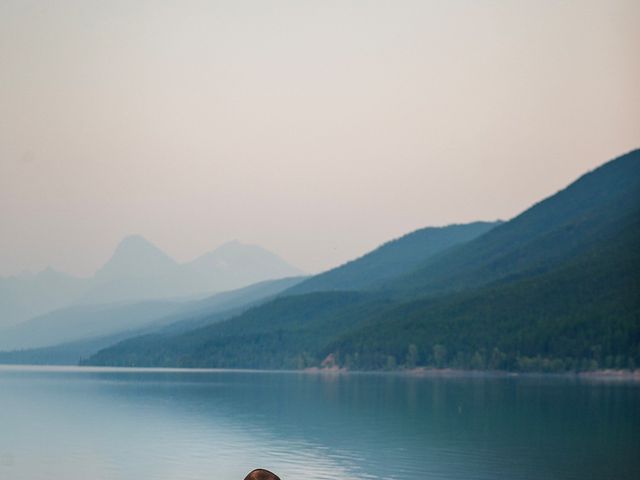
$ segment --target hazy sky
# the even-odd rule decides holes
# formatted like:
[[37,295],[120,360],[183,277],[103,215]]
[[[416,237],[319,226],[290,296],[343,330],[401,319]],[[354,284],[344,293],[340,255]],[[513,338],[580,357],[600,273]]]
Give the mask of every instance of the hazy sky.
[[136,1],[0,0],[0,276],[50,266],[78,274],[90,274],[105,261],[118,241],[129,232],[142,234],[178,260],[187,260],[233,238],[265,246],[310,273],[355,257],[384,241],[423,226],[510,217],[604,161],[640,145],[640,1],[514,1],[325,1]]

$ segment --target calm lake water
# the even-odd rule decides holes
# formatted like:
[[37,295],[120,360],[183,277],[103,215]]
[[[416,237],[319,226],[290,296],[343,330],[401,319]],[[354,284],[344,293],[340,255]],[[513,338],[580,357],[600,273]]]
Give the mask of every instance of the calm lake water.
[[637,384],[588,382],[567,378],[523,377],[411,378],[395,375],[323,375],[289,373],[44,369],[0,367],[0,480],[64,479],[69,480],[167,480],[192,479],[241,480],[254,466],[272,469],[285,480],[306,479],[635,479],[640,478],[640,388]]

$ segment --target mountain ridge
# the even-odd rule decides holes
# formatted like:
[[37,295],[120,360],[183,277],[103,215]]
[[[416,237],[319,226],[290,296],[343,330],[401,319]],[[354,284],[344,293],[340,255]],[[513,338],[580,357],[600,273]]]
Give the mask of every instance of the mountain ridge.
[[[60,308],[73,305],[94,305],[160,299],[186,299],[239,288],[263,281],[301,275],[302,271],[262,247],[235,242],[229,242],[188,262],[178,263],[151,242],[139,235],[128,235],[120,241],[107,261],[90,277],[77,277],[49,268],[35,274],[0,278],[0,328],[10,326]],[[220,248],[227,261],[223,268],[218,268],[206,259],[220,257]]]
[[339,290],[361,290],[375,287],[396,276],[411,269],[415,263],[419,263],[454,246],[471,240],[502,224],[501,221],[489,222],[478,221],[465,224],[453,224],[440,227],[427,227],[419,229],[387,242],[375,249],[355,259],[337,267],[316,275],[294,287],[288,293],[292,294],[316,291]]
[[[162,300],[104,305],[76,305],[45,314],[4,330],[0,342],[0,359],[45,357],[50,358],[71,358],[76,350],[88,355],[97,343],[105,347],[112,343],[141,333],[156,332],[179,332],[206,325],[240,312],[272,297],[301,281],[304,277],[291,277],[282,279],[265,281],[235,290],[219,293],[197,300],[179,302]],[[114,340],[109,343],[109,336]],[[81,359],[76,357],[75,363]]]
[[640,278],[640,150],[635,150],[585,174],[560,192],[537,203],[514,218],[465,243],[439,251],[409,272],[399,275],[382,286],[360,292],[332,291],[285,295],[224,322],[175,336],[134,338],[102,350],[85,363],[97,365],[175,366],[245,368],[305,368],[331,364],[356,369],[412,368],[416,366],[547,371],[577,370],[607,367],[632,368],[640,362],[640,302],[636,299]]
[[[389,282],[385,287],[394,290],[408,290],[439,293],[472,286],[478,286],[502,278],[519,269],[544,269],[544,265],[565,254],[575,254],[582,245],[587,244],[601,231],[616,220],[621,208],[613,208],[611,204],[628,207],[640,197],[640,180],[637,175],[624,174],[638,170],[640,163],[640,148],[616,158],[586,173],[557,193],[538,202],[523,212],[468,244],[439,256],[434,256],[418,269],[401,278]],[[475,270],[470,274],[470,264]]]

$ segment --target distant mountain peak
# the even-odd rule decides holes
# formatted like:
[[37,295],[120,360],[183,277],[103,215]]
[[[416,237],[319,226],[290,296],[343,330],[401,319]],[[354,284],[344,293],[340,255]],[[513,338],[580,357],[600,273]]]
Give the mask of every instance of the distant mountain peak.
[[187,264],[191,268],[202,272],[211,271],[216,268],[230,269],[235,271],[236,275],[242,276],[244,272],[251,275],[258,274],[257,281],[300,275],[301,271],[288,263],[276,254],[258,245],[240,242],[242,241],[235,239],[224,243],[213,250],[203,254]]
[[121,240],[117,246],[113,254],[103,267],[96,272],[96,277],[114,279],[127,276],[142,277],[154,275],[175,267],[177,263],[158,247],[140,235],[128,235]]
[[124,237],[117,245],[116,250],[123,248],[132,248],[143,247],[158,248],[148,240],[141,235],[137,234],[131,234]]
[[131,234],[121,239],[104,265],[91,277],[76,277],[50,268],[40,271],[0,279],[0,327],[38,316],[54,309],[71,305],[108,304],[155,299],[186,298],[241,288],[257,282],[300,275],[300,271],[269,251],[259,246],[244,243],[237,239],[232,240],[190,262],[178,263],[154,244],[139,234]]

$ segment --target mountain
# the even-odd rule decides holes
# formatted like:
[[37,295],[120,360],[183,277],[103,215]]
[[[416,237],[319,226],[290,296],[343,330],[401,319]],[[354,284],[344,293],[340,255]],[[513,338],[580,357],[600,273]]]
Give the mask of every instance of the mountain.
[[616,159],[587,174],[562,191],[537,204],[520,215],[471,240],[444,249],[413,265],[414,269],[359,292],[324,291],[295,295],[299,286],[230,320],[171,336],[148,336],[130,339],[103,350],[88,360],[89,365],[114,365],[271,368],[298,368],[333,364],[358,369],[372,369],[423,366],[558,371],[609,367],[633,368],[640,360],[640,215],[640,149]]
[[100,350],[114,344],[127,338],[131,335],[129,331],[123,333],[65,343],[51,346],[29,349],[25,349],[5,351],[0,351],[0,364],[37,365],[77,365],[82,359],[87,358],[94,354]]
[[[172,335],[153,334],[130,338],[100,351],[82,363],[87,365],[196,367],[203,366],[219,368],[298,368],[312,365],[318,360],[307,354],[332,340],[339,322],[351,313],[359,313],[359,308],[375,305],[367,295],[357,292],[317,292],[303,295],[281,297],[249,310],[237,317],[212,325]],[[376,308],[370,308],[371,314]]]
[[373,251],[361,257],[336,268],[312,277],[291,289],[288,293],[293,294],[317,291],[348,290],[359,290],[370,289],[404,273],[408,272],[435,255],[452,247],[469,241],[484,234],[502,222],[475,222],[473,223],[435,228],[429,227],[418,230],[386,243]]
[[[346,306],[346,302],[338,299],[358,300],[357,304],[362,303],[360,299],[369,299],[368,296],[351,295],[338,292],[334,295],[323,293],[316,297],[300,294],[324,289],[335,290],[340,286],[353,290],[380,284],[392,276],[407,272],[416,264],[446,249],[479,236],[501,223],[475,222],[464,225],[454,225],[436,228],[424,228],[387,243],[367,255],[334,269],[300,282],[282,293],[293,298],[275,301],[273,306],[258,309],[257,323],[246,327],[250,330],[260,327],[269,329],[274,326],[274,321],[283,322],[294,320],[303,312],[319,322],[326,316],[333,315],[335,310],[339,310]],[[145,335],[145,343],[149,351],[155,348],[154,337],[161,343],[167,341],[167,335]],[[312,298],[318,298],[318,305],[324,306],[316,311],[309,306]],[[192,342],[189,334],[185,332],[185,342]],[[245,327],[243,322],[226,325],[237,326]],[[157,348],[157,356],[162,357],[162,348]],[[195,327],[199,326],[196,318],[190,326]],[[265,320],[260,315],[267,315],[269,319]],[[181,329],[178,333],[183,333],[185,328]],[[188,322],[182,322],[183,328]]]
[[58,310],[22,323],[12,328],[4,330],[0,340],[0,363],[17,361],[31,363],[52,362],[56,364],[76,364],[82,358],[95,353],[101,349],[135,335],[154,333],[164,334],[181,332],[226,319],[241,312],[254,305],[264,302],[303,280],[303,276],[262,282],[237,290],[216,294],[201,300],[185,302],[149,301],[121,305],[75,306]]
[[303,272],[287,263],[280,257],[259,246],[246,244],[235,240],[224,244],[215,250],[209,252],[182,266],[183,276],[187,276],[197,279],[206,291],[223,291],[235,289],[271,279],[301,276]]
[[636,150],[604,165],[584,175],[565,189],[537,204],[511,220],[491,230],[487,234],[444,254],[431,258],[414,271],[387,283],[385,288],[417,294],[433,294],[476,287],[498,281],[511,281],[518,277],[525,277],[545,272],[561,263],[583,254],[596,243],[611,241],[621,227],[634,220],[640,200],[640,150]]
[[610,240],[596,242],[584,252],[543,272],[435,298],[420,299],[399,304],[370,317],[368,322],[338,336],[319,353],[320,357],[332,353],[351,368],[375,369],[405,362],[413,347],[413,364],[465,368],[542,371],[586,370],[600,368],[636,368],[640,359],[640,210],[634,219],[620,228]]
[[33,348],[55,345],[60,343],[112,334],[117,332],[135,330],[178,311],[182,305],[177,302],[155,301],[147,301],[130,304],[116,305],[76,305],[57,310],[34,318],[4,330],[0,339],[0,350],[7,350]]
[[124,239],[119,245],[111,259],[95,275],[88,290],[77,302],[85,304],[95,304],[136,300],[165,298],[181,299],[208,294],[218,291],[228,291],[267,280],[301,275],[301,271],[290,265],[274,254],[258,246],[244,244],[237,241],[227,243],[187,263],[178,264],[160,250],[138,235]]
[[[476,222],[465,225],[453,225],[445,227],[421,229],[385,244],[367,255],[332,270],[300,282],[284,291],[283,295],[294,296],[290,299],[274,301],[274,310],[264,309],[257,312],[271,311],[268,321],[264,321],[259,315],[257,322],[265,328],[271,328],[277,315],[278,322],[286,322],[289,314],[298,315],[302,312],[307,312],[315,318],[321,313],[326,315],[347,304],[336,299],[342,299],[342,291],[334,295],[322,294],[317,297],[319,302],[325,304],[316,312],[309,308],[310,298],[316,298],[312,296],[298,297],[300,293],[312,292],[326,285],[332,285],[327,290],[333,289],[338,285],[344,285],[352,289],[361,289],[367,285],[379,284],[392,275],[406,272],[412,268],[414,264],[453,246],[476,237],[496,226],[500,222]],[[197,315],[192,322],[181,322],[180,330],[172,333],[185,333],[184,325],[190,324],[193,328],[200,326]],[[257,288],[254,286],[227,294],[232,297],[238,294],[246,295],[245,290]],[[167,339],[166,331],[161,335],[155,335],[161,343]],[[154,335],[144,335],[148,346]],[[359,295],[344,295],[348,299],[360,299]],[[226,244],[235,250],[240,246],[236,244]],[[209,261],[214,259],[214,255],[209,255]],[[163,356],[159,348],[158,355]],[[244,258],[251,257],[243,254]],[[257,324],[249,328],[256,328]]]
[[94,281],[98,283],[117,281],[123,278],[149,277],[167,274],[179,266],[176,262],[156,246],[139,235],[132,235],[126,237],[119,243],[111,257],[94,275]]
[[236,241],[228,243],[190,262],[179,264],[143,237],[136,235],[127,237],[121,241],[108,261],[91,278],[77,278],[49,269],[35,275],[25,275],[17,277],[0,278],[0,328],[10,326],[64,307],[102,305],[157,300],[182,300],[209,295],[215,292],[232,290],[267,280],[301,275],[301,271],[274,254],[258,246],[242,244]]
[[190,302],[184,311],[165,327],[157,331],[162,334],[183,332],[221,320],[220,315],[230,317],[248,308],[267,301],[282,294],[301,282],[307,277],[298,276],[260,282],[242,288],[216,294],[201,300]]
[[178,298],[191,292],[186,293],[182,290],[174,291],[176,273],[180,268],[179,264],[156,246],[139,235],[131,235],[123,239],[118,245],[110,258],[95,274],[87,283],[85,291],[74,303],[86,305],[107,304],[115,302],[130,302],[138,300],[148,300],[162,298]]
[[0,328],[17,324],[22,321],[68,305],[86,289],[86,280],[68,275],[49,268],[35,274],[26,274],[9,277],[0,277]]

